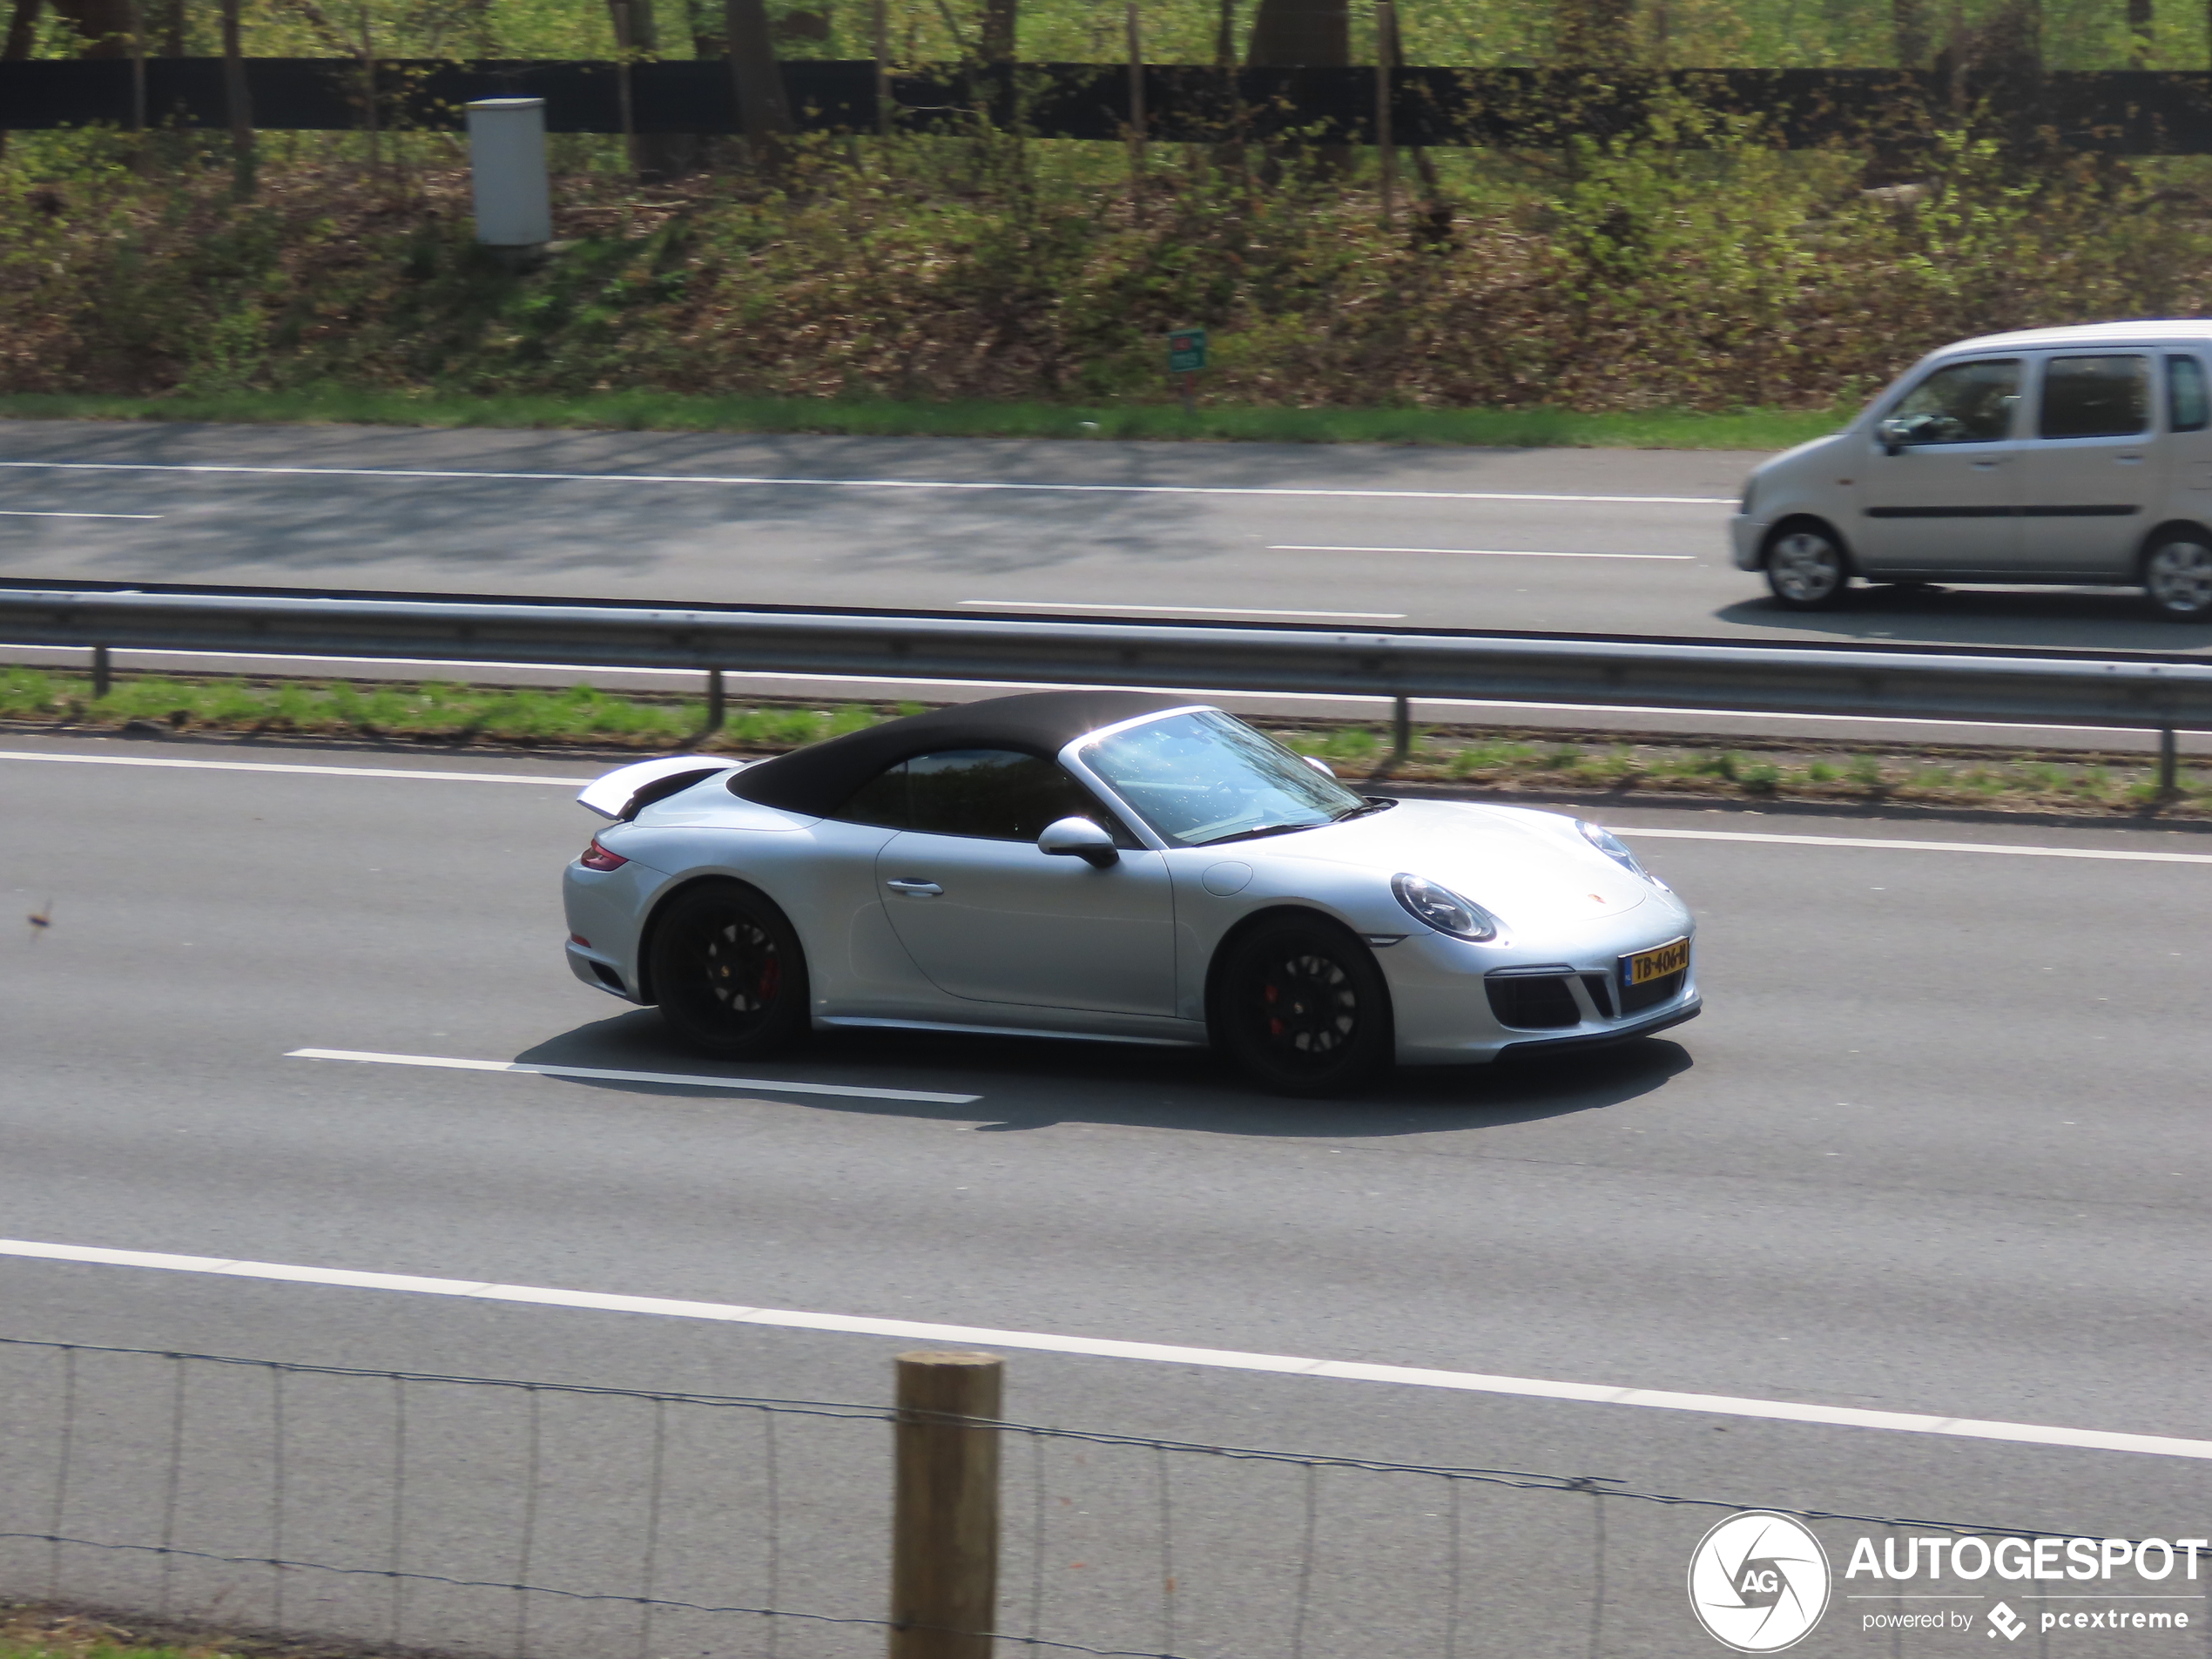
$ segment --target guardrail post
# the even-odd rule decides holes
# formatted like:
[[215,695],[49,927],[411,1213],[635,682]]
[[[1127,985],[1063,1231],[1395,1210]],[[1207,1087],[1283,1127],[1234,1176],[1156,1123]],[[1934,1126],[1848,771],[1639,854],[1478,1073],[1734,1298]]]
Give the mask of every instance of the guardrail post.
[[999,1534],[999,1429],[1002,1395],[1003,1359],[981,1352],[921,1352],[898,1356],[894,1505],[889,1659],[992,1659]]
[[105,698],[111,689],[112,678],[110,650],[105,644],[93,646],[91,665],[93,694],[95,700]]
[[2178,759],[2176,731],[2172,725],[2161,727],[2158,769],[2158,787],[2161,795],[2171,796],[2178,792]]
[[706,730],[711,732],[720,731],[725,723],[726,709],[724,672],[718,667],[708,671]]
[[1403,761],[1410,756],[1412,739],[1409,698],[1402,694],[1393,698],[1393,746],[1392,758],[1395,760]]

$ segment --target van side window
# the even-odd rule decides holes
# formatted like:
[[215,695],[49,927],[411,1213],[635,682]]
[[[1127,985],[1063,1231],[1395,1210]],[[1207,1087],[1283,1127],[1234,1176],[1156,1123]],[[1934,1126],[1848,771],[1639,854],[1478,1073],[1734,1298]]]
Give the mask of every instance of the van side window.
[[2169,429],[2176,433],[2204,430],[2212,424],[2212,400],[2209,400],[2204,368],[2195,356],[2173,356],[2167,359],[2169,401]]
[[1973,361],[1939,368],[1913,388],[1890,412],[1890,420],[1903,422],[1911,429],[1910,442],[1916,444],[1998,442],[2008,438],[2020,387],[2021,362],[2016,359]]
[[2149,366],[2148,358],[2132,355],[2057,356],[2046,362],[2038,435],[2046,439],[2133,436],[2148,431],[2149,421]]

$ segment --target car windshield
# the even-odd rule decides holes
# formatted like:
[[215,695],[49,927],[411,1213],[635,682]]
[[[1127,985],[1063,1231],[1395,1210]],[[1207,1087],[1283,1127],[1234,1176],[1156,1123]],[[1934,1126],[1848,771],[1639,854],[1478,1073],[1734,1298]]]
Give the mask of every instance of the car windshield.
[[1201,711],[1165,717],[1093,740],[1080,752],[1085,764],[1116,790],[1165,840],[1191,846],[1316,826],[1372,809],[1371,804],[1251,726],[1218,711]]

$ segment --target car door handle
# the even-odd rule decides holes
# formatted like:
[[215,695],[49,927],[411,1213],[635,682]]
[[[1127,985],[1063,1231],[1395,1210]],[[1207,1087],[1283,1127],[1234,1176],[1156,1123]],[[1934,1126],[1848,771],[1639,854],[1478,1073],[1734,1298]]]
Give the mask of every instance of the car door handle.
[[2140,453],[2120,454],[2116,458],[2121,464],[2132,464],[2140,463],[2145,457]]
[[887,880],[886,885],[894,891],[906,896],[922,898],[939,896],[943,891],[941,886],[935,882],[916,878],[894,878]]
[[1974,469],[1982,470],[1993,469],[2003,464],[2002,458],[1974,460],[1971,464]]

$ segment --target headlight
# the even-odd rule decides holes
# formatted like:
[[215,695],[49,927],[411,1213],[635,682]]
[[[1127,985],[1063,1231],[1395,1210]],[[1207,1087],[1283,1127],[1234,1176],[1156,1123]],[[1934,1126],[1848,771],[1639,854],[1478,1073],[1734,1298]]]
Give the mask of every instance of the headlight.
[[1622,867],[1662,891],[1671,891],[1663,881],[1643,868],[1629,848],[1608,831],[1600,826],[1586,821],[1577,820],[1576,827],[1592,846]]
[[1482,942],[1496,937],[1501,928],[1497,919],[1485,909],[1439,884],[1409,873],[1399,873],[1393,878],[1393,892],[1406,911],[1431,928],[1455,938]]

